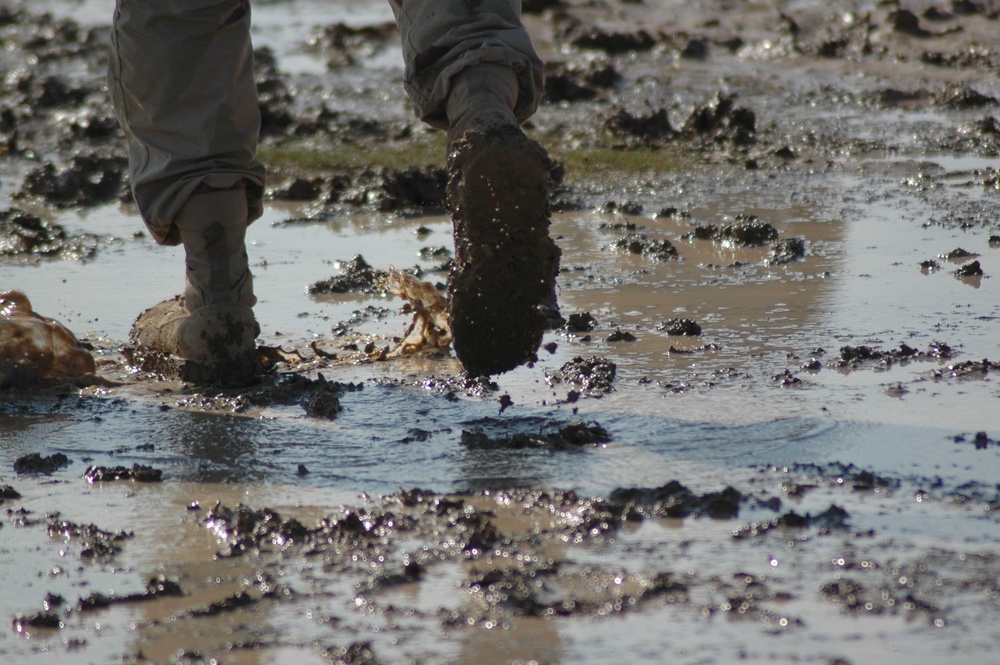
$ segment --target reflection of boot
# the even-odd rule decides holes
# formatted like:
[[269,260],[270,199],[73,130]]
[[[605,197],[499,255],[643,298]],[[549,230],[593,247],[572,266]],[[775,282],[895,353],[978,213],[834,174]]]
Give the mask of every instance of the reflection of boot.
[[470,375],[497,374],[534,360],[544,332],[558,313],[554,294],[560,251],[548,235],[551,162],[545,150],[522,133],[513,114],[518,88],[516,76],[507,66],[485,64],[466,69],[453,79],[447,109],[450,126],[448,204],[453,216],[456,252],[450,290],[450,321],[456,354]]
[[247,217],[246,192],[241,188],[196,194],[189,199],[175,219],[185,249],[186,287],[182,296],[158,304],[140,315],[132,329],[131,338],[140,347],[175,356],[185,361],[181,377],[199,383],[220,383],[230,385],[247,385],[260,374],[260,362],[256,352],[255,339],[260,330],[251,308],[255,303],[245,244]]

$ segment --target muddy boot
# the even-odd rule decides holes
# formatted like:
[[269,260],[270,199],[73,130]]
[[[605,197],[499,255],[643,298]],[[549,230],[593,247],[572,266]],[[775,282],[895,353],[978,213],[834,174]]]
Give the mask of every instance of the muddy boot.
[[522,133],[513,113],[518,87],[514,71],[501,65],[486,64],[467,69],[453,79],[447,110],[450,125],[449,136],[447,203],[453,218],[456,254],[450,289],[450,322],[456,356],[471,375],[495,375],[534,360],[544,332],[559,315],[554,293],[561,252],[548,235],[551,162],[545,150]]
[[245,190],[239,188],[197,194],[191,197],[174,220],[185,248],[186,288],[181,296],[162,302],[140,315],[131,331],[132,342],[139,347],[181,359],[180,377],[194,383],[239,386],[251,384],[262,374],[255,341],[260,330],[252,310],[255,302],[245,245],[247,205]]

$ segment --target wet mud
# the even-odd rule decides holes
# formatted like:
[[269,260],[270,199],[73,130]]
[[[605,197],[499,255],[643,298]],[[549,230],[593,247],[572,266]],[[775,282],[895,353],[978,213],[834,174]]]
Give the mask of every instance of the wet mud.
[[[1000,9],[992,2],[816,3],[524,2],[525,21],[546,64],[545,98],[524,131],[550,155],[532,168],[544,191],[513,197],[534,240],[521,255],[538,277],[520,285],[517,265],[493,291],[469,267],[486,247],[509,241],[500,231],[454,246],[448,204],[488,217],[495,212],[481,194],[449,173],[444,139],[411,117],[389,7],[351,2],[288,0],[255,4],[255,61],[262,116],[261,157],[269,167],[265,216],[248,229],[264,374],[249,388],[201,387],[183,381],[172,359],[141,354],[126,341],[134,315],[182,288],[181,259],[145,236],[129,196],[123,140],[104,89],[110,16],[103,2],[48,0],[0,6],[0,288],[21,290],[46,316],[31,325],[67,333],[26,357],[2,334],[0,352],[33,363],[14,379],[6,359],[0,377],[0,535],[3,546],[0,659],[21,662],[597,663],[601,662],[754,663],[986,663],[995,653],[1000,592],[1000,470],[996,271],[1000,233],[1000,91],[996,79]],[[525,320],[502,308],[493,328],[541,346],[500,360],[489,338],[458,349],[491,377],[465,374],[454,352],[442,301],[465,290],[487,306],[516,298],[553,304]],[[543,225],[559,247],[536,241]]]

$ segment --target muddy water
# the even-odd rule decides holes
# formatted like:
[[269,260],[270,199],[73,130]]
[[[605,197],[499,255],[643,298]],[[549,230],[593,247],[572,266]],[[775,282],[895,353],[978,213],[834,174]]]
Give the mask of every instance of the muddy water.
[[[675,60],[666,52],[622,56],[620,102],[662,104],[677,97],[674,117],[725,83],[758,112],[760,169],[744,169],[745,153],[665,171],[568,172],[552,231],[565,253],[559,282],[563,315],[591,313],[593,330],[551,330],[535,365],[495,378],[496,388],[463,385],[454,358],[432,356],[374,362],[345,346],[387,345],[406,330],[400,302],[370,295],[315,296],[307,288],[359,253],[377,268],[420,266],[427,271],[441,262],[420,258],[420,248],[450,246],[450,221],[445,216],[358,212],[315,215],[315,206],[274,202],[249,233],[263,343],[301,352],[309,361],[277,369],[349,385],[334,418],[311,413],[305,399],[248,399],[159,380],[130,369],[121,355],[133,317],[181,288],[178,249],[154,248],[126,204],[63,209],[19,200],[16,205],[78,233],[102,234],[99,251],[86,261],[3,259],[0,286],[27,292],[36,310],[65,324],[94,348],[101,375],[120,386],[6,391],[0,404],[0,485],[12,485],[0,531],[0,653],[6,662],[680,662],[989,663],[998,637],[1000,416],[993,360],[999,362],[996,151],[960,143],[968,127],[997,106],[967,109],[917,104],[889,109],[851,100],[884,88],[933,89],[938,81],[961,75],[985,95],[1000,96],[993,74],[882,61],[776,56],[762,38],[734,57],[715,49],[710,60]],[[284,70],[304,77],[330,76],[299,40],[315,26],[333,21],[308,2],[258,3],[258,43],[274,47]],[[358,86],[338,105],[403,119],[401,80],[392,52],[378,51],[330,85]],[[742,217],[772,224],[780,239],[803,238],[806,256],[784,264],[772,261],[771,249],[689,237],[698,226],[732,224]],[[535,122],[540,137],[581,133],[588,115],[606,108],[544,105]],[[613,361],[616,371],[609,393],[572,382],[562,368],[578,358]],[[88,467],[148,465],[163,472],[161,483],[87,481]],[[628,231],[671,242],[679,257],[664,260],[613,248]],[[607,441],[566,448],[551,433],[578,420],[607,430]],[[747,39],[764,35],[780,46],[774,2],[745,13]],[[372,25],[389,17],[374,3],[337,3],[339,20]],[[13,471],[28,453],[65,454],[67,462],[46,474]],[[710,30],[715,18],[727,30],[735,15],[716,9],[678,18],[678,27]],[[101,3],[52,3],[60,11],[97,26],[105,20]],[[983,277],[955,277],[961,264],[941,256],[961,247],[978,255]],[[11,197],[28,165],[5,158],[0,195]],[[668,335],[670,319],[692,319],[701,336]],[[964,24],[971,41],[995,28],[995,18]],[[531,18],[551,58],[551,20]],[[242,504],[262,513],[226,523],[224,512]],[[779,163],[770,153],[788,143],[801,155]],[[661,487],[659,502],[620,491]],[[777,3],[801,19],[814,3]],[[158,575],[181,594],[148,591]],[[732,487],[735,505],[711,496]],[[666,491],[678,480],[691,496]],[[311,344],[339,358],[318,359]]]

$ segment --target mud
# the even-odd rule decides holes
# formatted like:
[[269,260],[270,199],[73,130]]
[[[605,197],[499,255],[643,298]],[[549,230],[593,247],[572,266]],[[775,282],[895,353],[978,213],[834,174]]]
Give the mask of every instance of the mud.
[[412,118],[387,5],[285,0],[255,4],[255,55],[263,121],[260,155],[269,168],[266,215],[248,230],[266,374],[250,389],[199,388],[179,380],[168,359],[136,357],[125,341],[134,315],[181,288],[180,256],[144,236],[123,175],[124,144],[104,91],[109,12],[99,1],[42,0],[0,7],[0,199],[0,282],[73,331],[100,381],[4,386],[0,411],[4,556],[0,658],[14,662],[603,662],[752,663],[986,663],[995,653],[1000,592],[996,297],[998,226],[998,7],[989,2],[818,3],[524,2],[527,24],[546,63],[546,97],[524,131],[549,151],[551,233],[562,253],[554,290],[566,321],[538,323],[538,356],[502,376],[467,377],[435,324],[436,300],[393,295],[387,275],[400,266],[441,296],[467,252],[451,246],[445,140]]
[[13,468],[14,472],[18,474],[50,474],[60,468],[69,464],[69,460],[67,456],[61,453],[57,453],[47,456],[43,456],[37,453],[30,453],[14,461]]

